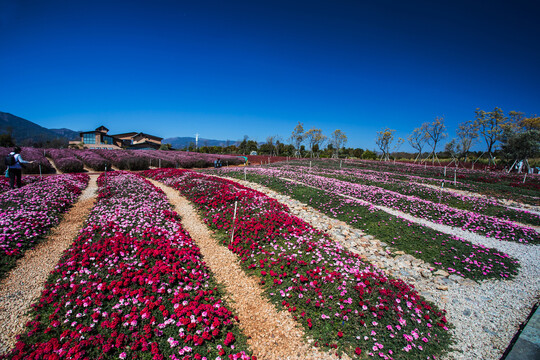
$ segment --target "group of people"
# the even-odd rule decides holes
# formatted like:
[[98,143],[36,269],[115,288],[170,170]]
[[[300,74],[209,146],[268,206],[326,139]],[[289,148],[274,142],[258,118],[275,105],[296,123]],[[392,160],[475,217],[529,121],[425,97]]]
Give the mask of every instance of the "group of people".
[[219,168],[222,167],[222,163],[220,158],[217,158],[214,162],[214,166],[215,168]]
[[10,188],[13,189],[17,186],[17,188],[21,188],[22,184],[22,172],[23,164],[29,163],[33,163],[35,161],[25,161],[22,157],[20,153],[21,151],[20,147],[15,147],[13,151],[7,157],[13,156],[13,161],[8,164],[6,159],[6,175],[10,180]]

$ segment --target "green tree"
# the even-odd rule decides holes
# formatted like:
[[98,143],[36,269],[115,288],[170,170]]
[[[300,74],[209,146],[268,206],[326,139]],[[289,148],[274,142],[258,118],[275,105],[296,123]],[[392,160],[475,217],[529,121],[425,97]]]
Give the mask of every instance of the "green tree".
[[382,154],[380,158],[381,160],[388,161],[389,159],[389,147],[392,141],[393,141],[394,135],[395,130],[387,128],[377,132],[377,134],[376,143],[380,150],[381,150]]
[[331,156],[334,158],[338,158],[340,149],[345,145],[348,139],[347,138],[346,134],[339,129],[336,129],[331,135],[330,140],[329,140],[332,145],[333,151],[334,149],[334,154]]
[[300,148],[302,143],[304,140],[304,131],[303,124],[299,121],[297,125],[294,129],[291,135],[291,142],[295,148],[295,152],[294,156],[296,157],[300,157],[301,156],[301,152]]
[[496,107],[490,112],[486,112],[477,108],[475,111],[475,116],[474,125],[479,133],[484,139],[487,147],[487,151],[489,158],[489,162],[495,164],[494,156],[493,155],[495,148],[495,144],[501,140],[507,120],[503,112],[500,108]]
[[319,157],[319,149],[320,147],[324,142],[327,138],[326,136],[322,134],[322,130],[314,127],[312,128],[306,132],[304,136],[308,143],[309,148],[311,157]]

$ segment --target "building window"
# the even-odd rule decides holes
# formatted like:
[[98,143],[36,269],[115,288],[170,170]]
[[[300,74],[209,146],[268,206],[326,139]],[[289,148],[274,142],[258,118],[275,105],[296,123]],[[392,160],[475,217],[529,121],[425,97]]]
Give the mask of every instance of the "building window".
[[112,145],[113,143],[113,138],[110,136],[103,136],[102,142],[105,144]]
[[90,133],[88,134],[83,134],[83,143],[88,144],[95,144],[95,135],[94,133]]

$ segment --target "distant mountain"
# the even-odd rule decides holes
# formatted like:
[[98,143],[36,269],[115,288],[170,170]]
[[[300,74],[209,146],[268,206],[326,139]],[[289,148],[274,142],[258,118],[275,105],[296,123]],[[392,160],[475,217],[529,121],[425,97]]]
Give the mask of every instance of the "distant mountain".
[[25,119],[19,117],[8,113],[0,112],[0,133],[6,133],[11,131],[12,137],[16,142],[18,144],[22,144],[29,141],[42,142],[50,141],[59,138],[60,136],[54,132]]
[[11,114],[10,113],[0,112],[0,133],[10,133],[16,144],[20,146],[54,147],[67,146],[69,140],[75,140],[79,138],[79,132],[64,128],[62,129],[47,129],[33,122]]
[[48,129],[53,132],[59,136],[68,140],[80,140],[80,132],[71,130],[66,128],[63,128],[59,129]]
[[[162,139],[162,144],[171,144],[173,148],[178,149],[182,149],[188,147],[191,143],[195,144],[195,137],[174,137],[170,138]],[[198,143],[198,147],[209,146],[223,146],[232,145],[237,143],[237,141],[231,140],[220,140],[199,138]]]

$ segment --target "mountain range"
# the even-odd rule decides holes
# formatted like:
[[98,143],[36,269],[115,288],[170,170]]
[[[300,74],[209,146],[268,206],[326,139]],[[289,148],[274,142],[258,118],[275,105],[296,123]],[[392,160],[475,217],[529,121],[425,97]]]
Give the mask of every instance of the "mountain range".
[[[65,128],[59,129],[49,129],[41,126],[33,122],[6,112],[0,112],[0,134],[10,133],[16,144],[24,146],[47,146],[48,144],[67,145],[68,141],[80,139],[79,131],[88,131],[88,129],[77,131]],[[191,143],[195,144],[195,137],[172,137],[161,140],[163,144],[171,144],[174,149],[182,149],[188,147]],[[199,138],[198,143],[198,147],[207,146],[225,146],[235,144],[237,141],[208,139]]]

